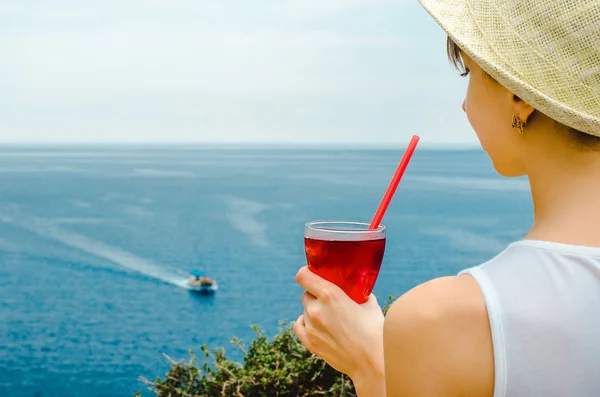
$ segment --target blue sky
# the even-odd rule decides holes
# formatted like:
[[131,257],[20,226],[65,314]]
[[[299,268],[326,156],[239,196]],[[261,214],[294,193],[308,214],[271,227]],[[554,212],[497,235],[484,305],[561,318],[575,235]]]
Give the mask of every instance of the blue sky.
[[405,144],[413,133],[420,134],[426,143],[476,144],[476,140],[460,108],[467,83],[448,64],[445,53],[445,34],[415,0],[107,0],[96,3],[74,0],[7,0],[0,3],[0,142],[232,142]]

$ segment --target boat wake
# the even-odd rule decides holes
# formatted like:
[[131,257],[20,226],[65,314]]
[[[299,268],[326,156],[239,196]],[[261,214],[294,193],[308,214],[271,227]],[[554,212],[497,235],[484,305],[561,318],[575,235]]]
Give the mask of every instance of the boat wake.
[[25,229],[33,232],[45,238],[57,241],[66,245],[107,260],[122,267],[182,288],[189,289],[187,284],[186,273],[179,269],[169,267],[157,264],[121,249],[93,239],[80,234],[63,229],[46,220],[32,217],[28,219],[24,217],[20,219],[12,217],[10,219],[5,217],[4,220]]

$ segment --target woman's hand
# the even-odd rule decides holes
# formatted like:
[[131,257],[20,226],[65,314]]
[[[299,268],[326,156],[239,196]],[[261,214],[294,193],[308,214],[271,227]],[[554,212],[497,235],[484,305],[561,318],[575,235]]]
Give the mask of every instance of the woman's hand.
[[310,271],[307,267],[302,267],[296,277],[297,282],[307,291],[302,297],[305,313],[299,317],[292,329],[302,343],[313,353],[320,357],[337,370],[348,375],[354,382],[358,390],[360,382],[371,382],[384,379],[383,332],[384,316],[375,296],[371,295],[366,303],[359,305],[346,295],[340,288]]

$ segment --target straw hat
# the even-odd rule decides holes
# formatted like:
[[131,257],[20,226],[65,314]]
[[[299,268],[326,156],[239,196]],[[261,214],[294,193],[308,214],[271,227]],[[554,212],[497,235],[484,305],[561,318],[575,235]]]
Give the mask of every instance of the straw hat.
[[441,26],[456,44],[485,71],[501,84],[535,108],[553,119],[577,130],[600,137],[600,0],[419,0],[424,7]]

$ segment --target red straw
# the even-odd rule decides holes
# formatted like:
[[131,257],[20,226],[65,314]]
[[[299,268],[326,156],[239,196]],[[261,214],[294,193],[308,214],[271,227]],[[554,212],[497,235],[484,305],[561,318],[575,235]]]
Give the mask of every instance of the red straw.
[[414,134],[403,156],[393,177],[383,198],[371,223],[369,229],[377,229],[379,226],[390,203],[402,177],[411,159],[420,138]]

